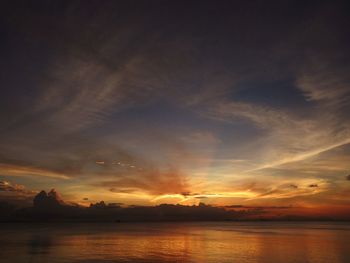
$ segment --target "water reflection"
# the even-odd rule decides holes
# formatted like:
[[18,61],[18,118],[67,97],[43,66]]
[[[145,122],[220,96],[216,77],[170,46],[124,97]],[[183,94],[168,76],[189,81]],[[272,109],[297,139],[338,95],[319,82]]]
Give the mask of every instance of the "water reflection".
[[114,262],[237,262],[241,263],[262,262],[283,262],[344,263],[350,256],[350,227],[346,224],[317,224],[255,223],[209,223],[165,224],[113,224],[101,225],[97,224],[47,225],[24,225],[16,226],[10,225],[0,230],[1,257],[3,262],[73,262],[80,263],[101,262],[105,263]]
[[52,240],[51,236],[47,234],[41,235],[39,235],[37,234],[32,236],[28,243],[29,252],[27,253],[35,255],[38,254],[48,254],[49,252],[49,250],[52,245]]
[[48,233],[39,233],[37,234],[33,234],[28,241],[27,245],[28,249],[29,258],[29,262],[48,262],[49,260],[51,251],[50,250],[53,245],[52,238],[52,236]]

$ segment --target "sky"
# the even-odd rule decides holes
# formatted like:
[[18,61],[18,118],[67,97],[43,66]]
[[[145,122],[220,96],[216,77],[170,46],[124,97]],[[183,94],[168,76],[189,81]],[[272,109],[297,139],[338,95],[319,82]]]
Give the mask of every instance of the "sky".
[[350,29],[349,4],[344,1],[111,1],[6,1],[2,3],[0,22],[1,39],[0,44],[0,201],[27,202],[41,190],[57,189],[68,202],[87,205],[101,200],[128,205],[155,205],[163,203],[193,205],[201,202],[216,206],[242,205],[247,206],[286,207],[330,213],[350,213]]

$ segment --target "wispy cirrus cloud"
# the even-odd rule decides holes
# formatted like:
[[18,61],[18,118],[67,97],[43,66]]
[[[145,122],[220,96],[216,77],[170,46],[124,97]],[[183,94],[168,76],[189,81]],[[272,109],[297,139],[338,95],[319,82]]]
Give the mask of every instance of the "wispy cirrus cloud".
[[35,167],[22,165],[6,164],[1,164],[0,162],[0,174],[4,176],[17,176],[22,177],[31,176],[46,177],[58,179],[69,179],[69,176],[65,175],[66,174],[56,172],[46,169]]
[[255,126],[262,131],[262,135],[257,139],[259,145],[263,146],[263,151],[259,166],[252,169],[262,169],[277,166],[288,163],[300,161],[349,143],[350,143],[350,130],[343,126],[342,120],[336,120],[337,116],[321,116],[317,113],[311,117],[300,117],[284,110],[275,108],[248,103],[236,102],[221,102],[209,111],[208,116],[220,120],[231,122],[241,119],[250,121]]

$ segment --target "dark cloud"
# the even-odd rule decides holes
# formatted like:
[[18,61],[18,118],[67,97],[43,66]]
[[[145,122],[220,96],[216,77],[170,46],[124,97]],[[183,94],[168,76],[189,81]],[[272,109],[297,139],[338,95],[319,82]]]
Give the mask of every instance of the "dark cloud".
[[36,209],[42,209],[40,210],[47,209],[52,209],[58,207],[59,207],[65,204],[60,195],[55,189],[51,189],[47,194],[45,191],[42,191],[35,196],[33,200],[33,204]]
[[308,186],[308,187],[313,188],[317,188],[318,186],[318,184],[311,184],[309,185]]
[[62,201],[57,199],[58,192],[52,190],[47,194],[44,190],[34,197],[34,206],[23,210],[15,211],[12,209],[7,209],[7,220],[52,221],[63,221],[67,220],[82,221],[137,221],[206,221],[211,220],[216,221],[245,219],[254,218],[265,213],[263,210],[254,209],[238,211],[232,210],[228,210],[222,207],[215,207],[201,203],[197,206],[195,205],[191,206],[163,204],[155,206],[130,206],[122,207],[123,203],[107,203],[103,201],[90,205],[90,207],[71,206]]
[[346,180],[350,180],[350,175],[347,175],[346,178]]
[[208,197],[207,196],[203,196],[199,195],[200,196],[195,196],[196,199],[207,199]]
[[240,205],[229,205],[224,207],[231,208],[243,208],[246,206]]
[[20,206],[25,206],[31,203],[32,198],[33,198],[36,193],[36,192],[25,188],[23,185],[15,184],[12,183],[7,181],[0,181],[0,200],[6,202],[12,203],[17,205]]
[[36,192],[29,190],[27,190],[23,185],[13,184],[9,182],[5,181],[0,181],[0,191],[7,192],[14,192],[20,194],[28,195],[30,196],[34,194]]
[[227,208],[235,208],[252,209],[264,209],[268,210],[273,209],[291,209],[296,207],[290,206],[254,206],[238,205],[230,205],[228,206],[224,206]]

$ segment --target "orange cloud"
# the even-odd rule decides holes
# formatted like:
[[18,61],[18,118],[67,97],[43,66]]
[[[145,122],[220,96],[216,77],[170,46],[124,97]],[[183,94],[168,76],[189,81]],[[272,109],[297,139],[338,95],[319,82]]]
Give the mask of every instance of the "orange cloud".
[[174,194],[181,194],[185,192],[188,192],[190,187],[188,183],[185,175],[180,172],[176,170],[161,171],[157,169],[150,169],[152,170],[138,171],[136,175],[130,176],[126,176],[113,180],[100,183],[97,185],[104,187],[108,187],[112,192],[119,193],[127,193],[142,192],[147,193],[151,195]]
[[9,176],[37,176],[54,178],[59,179],[69,179],[69,177],[65,174],[52,171],[46,169],[29,166],[18,165],[6,164],[0,163],[0,172],[2,175]]

